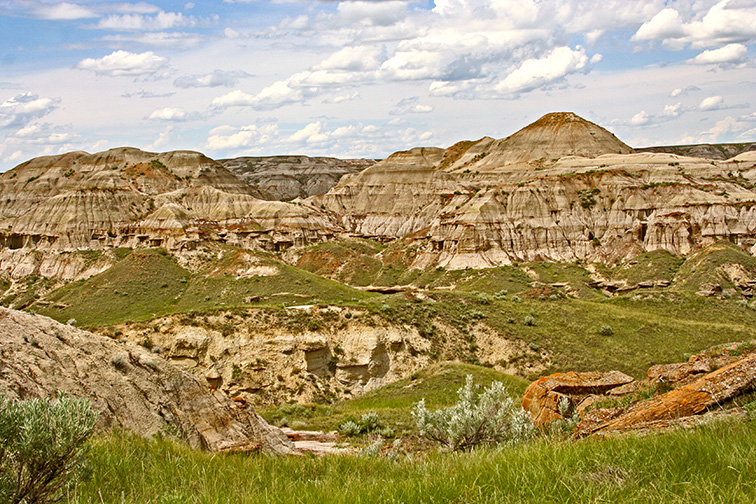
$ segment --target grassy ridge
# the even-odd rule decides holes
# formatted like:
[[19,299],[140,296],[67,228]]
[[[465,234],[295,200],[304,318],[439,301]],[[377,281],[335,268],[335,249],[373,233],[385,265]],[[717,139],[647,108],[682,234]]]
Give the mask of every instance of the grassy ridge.
[[[200,312],[222,308],[320,303],[336,303],[346,299],[357,301],[374,295],[298,269],[271,258],[261,257],[261,264],[277,271],[274,275],[254,275],[240,278],[222,268],[231,266],[222,260],[209,263],[204,272],[192,273],[183,268],[162,249],[140,249],[132,251],[108,270],[85,280],[70,283],[50,293],[44,300],[51,304],[33,306],[34,310],[63,322],[73,318],[80,326],[91,327],[149,320],[172,313]],[[226,255],[233,256],[236,250],[230,249]]]
[[629,436],[611,439],[592,439],[577,443],[561,442],[545,439],[511,449],[455,454],[399,455],[396,459],[334,456],[319,458],[276,458],[248,456],[219,456],[200,452],[168,440],[149,441],[125,434],[113,434],[96,439],[91,445],[93,478],[72,490],[66,503],[91,504],[105,502],[176,503],[304,503],[317,502],[333,504],[388,503],[550,503],[559,504],[598,502],[651,504],[674,504],[743,503],[756,501],[756,479],[752,478],[756,456],[756,422],[719,424],[686,431],[641,437]]
[[[427,331],[436,324],[443,323],[455,328],[468,339],[469,345],[464,352],[452,354],[444,353],[443,336],[436,332],[429,335],[435,351],[441,359],[457,359],[473,362],[487,360],[485,348],[478,348],[473,334],[478,326],[484,325],[493,329],[503,338],[525,342],[532,349],[523,354],[513,355],[508,362],[493,362],[505,368],[520,367],[518,374],[534,379],[542,373],[528,371],[526,357],[545,352],[553,362],[550,371],[587,370],[618,370],[642,378],[651,364],[678,362],[688,359],[686,355],[720,343],[756,339],[756,311],[743,306],[732,300],[707,298],[684,292],[668,292],[647,298],[636,299],[628,296],[590,300],[516,297],[509,294],[505,299],[497,299],[489,294],[437,291],[432,294],[435,302],[412,303],[400,294],[369,300],[376,311],[396,322],[412,324]],[[599,333],[603,325],[610,325],[614,334],[606,336]],[[532,325],[528,325],[528,317],[532,317]]]

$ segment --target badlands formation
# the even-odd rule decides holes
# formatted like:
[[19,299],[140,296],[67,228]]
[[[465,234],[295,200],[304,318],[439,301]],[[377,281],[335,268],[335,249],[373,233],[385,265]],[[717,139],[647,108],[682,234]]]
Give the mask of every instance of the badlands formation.
[[397,153],[359,174],[345,177],[327,194],[311,199],[331,212],[340,226],[352,233],[386,240],[402,237],[421,245],[414,267],[437,265],[453,269],[486,267],[532,260],[563,261],[585,260],[608,263],[658,249],[684,255],[694,249],[726,238],[750,250],[754,244],[754,206],[756,199],[752,181],[756,173],[756,152],[746,152],[724,162],[664,153],[637,153],[605,130],[570,113],[549,114],[507,138],[498,141],[487,137],[476,142],[462,142],[447,149],[418,149]]
[[[93,313],[102,301],[117,310],[144,302],[140,316],[90,324],[112,338],[85,332],[41,317],[3,309],[0,313],[0,335],[10,343],[0,354],[0,392],[12,397],[48,396],[55,388],[91,398],[107,422],[151,435],[171,424],[195,445],[220,450],[259,446],[278,452],[290,449],[287,441],[239,404],[342,399],[405,378],[436,361],[462,359],[524,376],[549,370],[561,349],[545,348],[518,332],[537,323],[534,316],[512,311],[505,330],[488,321],[481,307],[508,295],[500,286],[489,292],[467,291],[482,304],[479,310],[462,298],[444,303],[422,292],[403,292],[390,304],[369,303],[379,297],[321,278],[329,274],[310,265],[321,277],[292,267],[312,245],[338,247],[347,242],[366,252],[354,261],[367,268],[379,257],[389,271],[392,252],[409,258],[409,268],[441,275],[449,271],[536,261],[614,263],[659,250],[691,257],[713,243],[721,255],[756,253],[756,153],[753,145],[646,149],[637,152],[606,130],[571,113],[553,113],[503,139],[464,140],[448,148],[419,147],[396,153],[379,162],[293,156],[215,161],[195,152],[150,153],[128,147],[92,154],[81,152],[36,158],[0,175],[0,285],[18,304],[67,321],[66,310],[80,302]],[[514,269],[535,299],[563,300],[581,286],[544,280],[526,264]],[[752,270],[729,260],[720,268],[734,286],[728,293],[710,281],[710,294],[752,296],[756,278]],[[168,269],[163,284],[131,282],[136,270],[122,271],[131,264],[154,266],[155,277]],[[459,310],[442,320],[436,315],[452,306]],[[662,285],[638,281],[634,288]],[[383,282],[380,287],[395,288],[397,283]],[[141,250],[160,247],[169,253]],[[662,279],[665,288],[675,279]]]
[[[367,160],[346,162],[293,156],[277,158],[242,158],[217,162],[195,152],[150,153],[125,147],[95,154],[80,152],[34,159],[0,175],[0,268],[9,272],[30,251],[100,250],[115,247],[161,246],[176,254],[196,249],[200,244],[215,241],[250,249],[278,251],[348,236],[366,237],[386,241],[402,239],[418,248],[412,267],[443,266],[449,269],[480,268],[531,260],[612,262],[657,249],[680,255],[725,238],[751,251],[754,245],[756,153],[747,150],[730,159],[710,159],[660,152],[637,152],[604,129],[571,113],[551,113],[507,138],[460,142],[448,148],[418,148],[396,153],[375,164]],[[327,192],[289,203],[259,199],[300,197],[327,189],[339,173],[348,173]],[[293,170],[298,165],[306,166],[305,174]]]

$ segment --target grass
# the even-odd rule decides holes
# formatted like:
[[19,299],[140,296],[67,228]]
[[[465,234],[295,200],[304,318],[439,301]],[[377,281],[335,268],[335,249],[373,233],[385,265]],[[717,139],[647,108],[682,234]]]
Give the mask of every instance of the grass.
[[[436,291],[431,293],[433,301],[414,302],[399,294],[372,299],[362,305],[395,322],[415,325],[432,343],[431,353],[443,360],[487,361],[487,354],[460,351],[460,345],[452,345],[435,326],[444,325],[452,327],[470,343],[474,343],[473,335],[477,326],[489,326],[503,339],[531,344],[549,355],[553,365],[544,372],[566,371],[619,370],[639,378],[644,377],[649,365],[683,361],[685,353],[692,353],[722,343],[756,339],[756,311],[740,305],[734,300],[703,298],[692,293],[670,291],[643,298],[628,295],[615,298],[582,299],[541,297],[532,298],[523,294],[519,303],[511,294],[501,301],[489,293],[483,298],[476,292]],[[534,380],[545,371],[529,371],[525,364],[537,354],[528,352],[511,356],[510,360],[490,363],[506,368],[521,366],[518,374]],[[603,325],[611,325],[613,334],[607,337],[599,333]],[[533,317],[533,325],[525,325],[525,318]]]
[[391,428],[397,433],[413,430],[414,426],[410,411],[414,404],[424,398],[428,407],[434,409],[451,405],[457,402],[457,390],[464,384],[467,374],[472,375],[476,385],[489,386],[492,381],[501,381],[507,386],[513,398],[519,399],[528,385],[526,380],[501,373],[488,368],[468,364],[447,362],[436,364],[405,379],[401,380],[367,393],[357,398],[330,405],[313,404],[309,405],[297,405],[289,404],[276,407],[263,408],[258,411],[266,420],[274,424],[294,426],[300,429],[322,430],[327,432],[337,430],[340,425],[349,420],[356,421],[366,412],[373,411],[377,413],[383,425]]
[[261,264],[275,269],[277,274],[265,276],[257,275],[241,278],[228,270],[238,249],[225,248],[227,258],[213,262],[204,270],[194,273],[183,268],[162,249],[142,249],[131,251],[107,271],[85,280],[70,283],[46,295],[43,300],[46,304],[35,304],[33,310],[63,322],[75,318],[78,326],[99,327],[127,322],[141,322],[174,313],[200,312],[229,308],[257,306],[276,306],[325,303],[337,304],[346,299],[357,301],[375,296],[328,279],[309,273],[266,256],[260,258]]
[[681,266],[675,280],[675,288],[683,290],[697,291],[703,283],[718,283],[724,288],[733,286],[729,279],[719,270],[720,266],[729,263],[740,264],[752,277],[756,275],[756,259],[732,243],[723,240],[713,245],[697,251],[689,256]]
[[214,455],[190,449],[181,443],[164,439],[150,441],[120,432],[93,439],[91,443],[92,478],[71,490],[66,503],[86,504],[106,502],[175,503],[295,503],[318,502],[333,504],[388,503],[558,503],[563,504],[597,502],[652,504],[703,504],[756,502],[756,479],[752,478],[756,456],[756,422],[722,423],[696,429],[643,437],[629,436],[605,439],[591,439],[575,443],[541,439],[512,449],[475,451],[457,454],[401,454],[393,459],[347,456],[276,458],[262,456]]
[[613,278],[618,279],[627,280],[629,284],[636,284],[643,281],[654,281],[659,280],[672,281],[679,270],[685,259],[673,255],[667,251],[663,250],[658,250],[639,255],[613,271]]

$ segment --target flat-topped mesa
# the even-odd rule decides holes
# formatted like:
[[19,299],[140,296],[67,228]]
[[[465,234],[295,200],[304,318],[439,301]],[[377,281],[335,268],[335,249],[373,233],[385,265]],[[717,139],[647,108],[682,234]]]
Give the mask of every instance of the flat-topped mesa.
[[506,138],[498,140],[485,138],[476,143],[456,162],[449,167],[450,171],[464,167],[476,170],[487,171],[514,165],[521,165],[525,167],[541,167],[554,163],[565,156],[577,156],[593,158],[606,154],[633,154],[633,149],[618,139],[609,131],[570,112],[549,113]]
[[242,180],[258,188],[262,199],[287,201],[297,198],[304,198],[325,193],[338,183],[343,175],[356,173],[374,164],[375,160],[363,159],[341,159],[326,157],[312,157],[300,155],[286,155],[282,156],[254,157],[243,157],[219,160],[221,164]]

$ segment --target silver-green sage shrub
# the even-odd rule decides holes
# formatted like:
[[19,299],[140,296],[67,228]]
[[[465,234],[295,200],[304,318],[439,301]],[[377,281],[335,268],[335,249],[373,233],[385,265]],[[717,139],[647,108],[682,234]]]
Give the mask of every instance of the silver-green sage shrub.
[[44,398],[10,402],[0,395],[0,502],[12,504],[42,504],[59,500],[65,487],[76,482],[86,469],[86,441],[93,432],[98,416],[87,400],[60,395],[53,399]]
[[530,416],[510,398],[506,388],[501,382],[495,381],[481,393],[477,393],[472,376],[468,375],[464,386],[458,390],[458,402],[452,406],[432,411],[426,408],[424,399],[416,403],[412,412],[420,435],[440,443],[450,450],[467,450],[479,445],[492,445],[504,443],[515,444],[525,441],[532,435],[533,427]]

